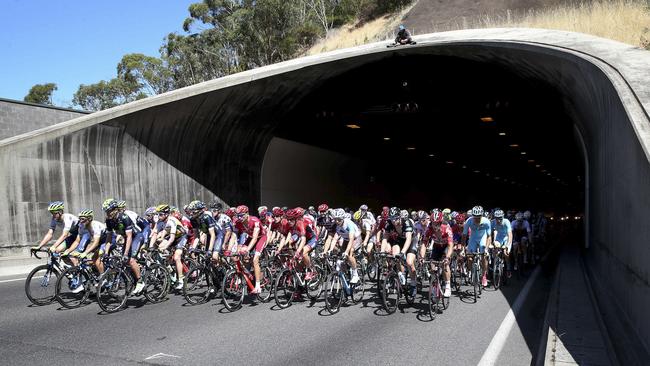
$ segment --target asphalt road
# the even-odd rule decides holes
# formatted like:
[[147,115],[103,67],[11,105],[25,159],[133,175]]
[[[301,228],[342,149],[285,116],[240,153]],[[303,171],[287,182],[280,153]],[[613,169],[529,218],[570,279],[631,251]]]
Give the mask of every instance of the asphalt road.
[[[449,309],[430,322],[426,302],[418,303],[389,316],[383,311],[374,287],[367,291],[362,304],[345,306],[336,315],[329,315],[322,300],[312,303],[308,301],[294,303],[289,309],[279,310],[273,301],[263,304],[247,301],[241,309],[233,313],[228,312],[218,299],[202,305],[188,306],[180,295],[172,295],[163,303],[147,304],[138,299],[129,300],[128,309],[115,314],[101,314],[96,302],[75,310],[61,309],[57,303],[40,307],[31,306],[24,294],[24,281],[16,280],[24,277],[0,278],[0,363],[8,365],[105,365],[143,363],[172,365],[238,363],[273,365],[338,365],[351,363],[356,365],[439,364],[474,365],[478,363],[526,280],[511,282],[508,287],[498,291],[486,290],[477,303],[454,294]],[[529,365],[536,355],[546,303],[546,297],[552,278],[552,270],[546,269],[534,284],[498,359],[500,365]]]

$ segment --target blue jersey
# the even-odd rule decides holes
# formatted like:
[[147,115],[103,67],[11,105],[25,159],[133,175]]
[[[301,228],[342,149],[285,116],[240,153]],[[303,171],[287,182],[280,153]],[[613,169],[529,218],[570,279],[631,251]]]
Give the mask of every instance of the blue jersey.
[[468,247],[474,247],[476,246],[485,247],[487,243],[487,237],[491,235],[491,227],[489,219],[481,217],[479,225],[475,223],[473,217],[471,217],[465,222],[463,230],[463,235],[467,235],[469,230],[470,233],[468,243]]
[[494,240],[500,242],[498,243],[506,244],[508,239],[508,233],[512,231],[511,224],[509,220],[504,217],[500,225],[496,220],[492,220],[492,230],[497,232]]

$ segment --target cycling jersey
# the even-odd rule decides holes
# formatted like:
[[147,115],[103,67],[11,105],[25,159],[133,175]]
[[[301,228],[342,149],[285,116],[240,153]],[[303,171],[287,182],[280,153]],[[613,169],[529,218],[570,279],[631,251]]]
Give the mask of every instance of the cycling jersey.
[[79,218],[74,215],[65,213],[61,215],[60,220],[52,219],[50,223],[50,229],[55,231],[57,226],[61,226],[64,231],[73,232],[78,232]]
[[325,228],[328,232],[329,234],[333,235],[336,231],[336,222],[328,215],[320,215],[317,220],[317,226]]
[[429,225],[429,229],[427,231],[427,237],[432,239],[434,246],[442,246],[453,245],[453,233],[451,227],[447,224],[443,222],[437,229],[433,224]]
[[475,221],[473,217],[468,218],[463,227],[463,235],[467,235],[469,231],[469,236],[468,243],[467,247],[470,252],[476,252],[479,248],[482,253],[487,243],[487,239],[491,234],[491,227],[489,219],[481,217],[478,224],[473,221]]
[[148,225],[148,224],[147,220],[141,217],[136,213],[132,211],[128,210],[125,210],[124,213],[127,214],[134,224],[136,224],[141,230],[145,230],[145,229]]
[[512,231],[511,224],[509,220],[505,218],[503,218],[501,223],[495,220],[492,220],[492,230],[497,232],[496,233],[494,240],[502,244],[507,244],[508,238],[508,233]]
[[[258,239],[256,243],[255,248],[256,255],[262,252],[267,240],[266,233],[266,228],[262,225],[260,221],[257,217],[249,215],[245,224],[243,221],[238,221],[235,226],[237,232],[241,235],[239,244],[242,245],[251,241],[255,229],[259,227]],[[246,238],[242,240],[243,234],[246,234]]]
[[513,242],[520,242],[523,238],[527,238],[531,232],[531,228],[527,220],[514,220],[511,224],[513,235]]
[[216,231],[216,227],[217,225],[215,220],[211,214],[207,212],[203,212],[199,217],[194,220],[195,222],[192,226],[197,228],[201,232],[209,235],[209,229],[212,228]]
[[413,233],[415,224],[412,219],[408,218],[404,219],[399,219],[400,225],[395,225],[394,220],[387,220],[384,230],[388,240],[394,244],[404,245],[406,238],[406,233],[410,232]]
[[106,228],[105,224],[95,220],[89,223],[79,223],[79,236],[81,237],[80,242],[75,251],[79,252],[83,252],[88,242],[94,239],[99,239],[99,242],[105,241],[105,232]]
[[316,231],[313,226],[313,222],[311,222],[309,218],[305,217],[302,219],[298,219],[295,223],[292,228],[292,238],[295,243],[304,235],[306,239],[306,244],[313,248],[316,244],[317,237],[316,235]]
[[352,232],[354,237],[360,237],[361,233],[358,227],[352,220],[345,218],[342,224],[336,226],[336,232],[339,236],[345,240],[349,240],[349,233]]
[[222,213],[221,213],[216,217],[215,217],[217,228],[224,231],[227,230],[233,230],[233,226],[231,218],[226,215]]
[[287,220],[284,218],[277,222],[276,223],[275,219],[271,225],[271,230],[279,233],[283,236],[287,235],[290,229],[289,225]]
[[[139,227],[136,226],[127,214],[119,212],[115,218],[106,220],[106,233],[121,235],[126,240],[127,233],[131,233],[132,239],[130,253],[123,253],[132,257],[136,255],[139,249],[141,243],[144,238]],[[122,249],[126,249],[125,245]]]

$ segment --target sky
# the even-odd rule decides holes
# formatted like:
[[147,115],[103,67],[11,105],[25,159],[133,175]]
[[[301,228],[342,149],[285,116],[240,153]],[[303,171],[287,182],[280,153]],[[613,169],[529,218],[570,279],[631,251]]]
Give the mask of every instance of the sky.
[[22,100],[34,84],[57,83],[58,89],[53,95],[53,104],[70,108],[73,95],[81,84],[90,84],[115,77],[117,64],[123,55],[129,53],[141,53],[152,56],[159,56],[158,50],[167,34],[173,32],[182,33],[182,22],[189,14],[187,10],[190,4],[200,0],[23,0],[0,0],[0,98]]

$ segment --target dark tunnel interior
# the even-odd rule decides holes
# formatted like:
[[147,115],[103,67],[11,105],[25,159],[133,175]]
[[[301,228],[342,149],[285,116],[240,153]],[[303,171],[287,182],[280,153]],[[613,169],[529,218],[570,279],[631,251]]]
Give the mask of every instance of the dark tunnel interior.
[[367,194],[375,204],[387,204],[426,209],[447,206],[459,208],[480,204],[487,207],[544,210],[548,212],[579,214],[583,211],[584,193],[584,162],[574,131],[573,122],[565,110],[562,97],[550,84],[542,80],[522,76],[500,65],[440,55],[406,55],[396,53],[390,57],[355,68],[328,80],[302,97],[301,102],[287,114],[274,132],[277,137],[338,152],[364,161],[367,166],[366,183],[352,187]]

